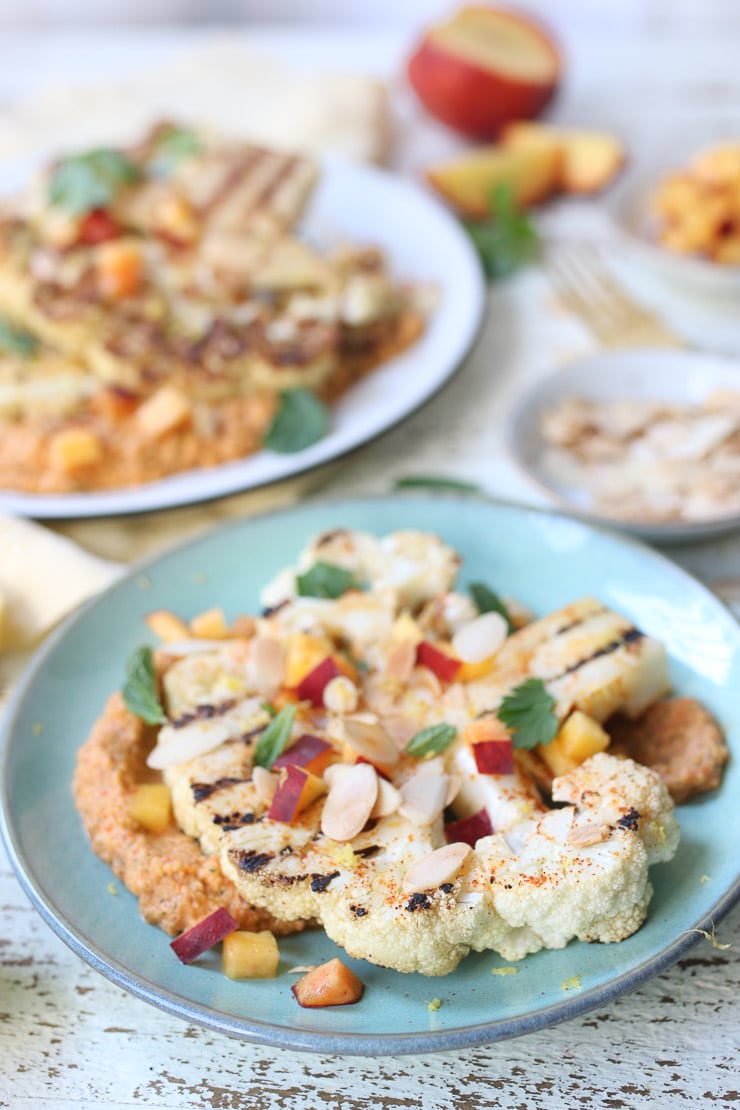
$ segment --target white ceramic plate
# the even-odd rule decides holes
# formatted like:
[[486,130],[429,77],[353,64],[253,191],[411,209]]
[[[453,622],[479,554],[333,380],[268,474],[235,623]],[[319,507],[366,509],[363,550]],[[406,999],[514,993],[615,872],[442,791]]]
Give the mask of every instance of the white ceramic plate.
[[662,399],[680,403],[698,403],[713,390],[728,387],[740,390],[740,361],[691,351],[648,348],[601,352],[575,362],[540,381],[520,396],[509,416],[506,433],[507,447],[518,464],[541,489],[580,518],[613,526],[654,542],[677,542],[706,539],[740,528],[740,514],[699,522],[653,523],[612,518],[591,510],[584,491],[565,486],[549,466],[545,442],[540,431],[542,416],[565,398],[575,395],[602,401],[627,398]]
[[693,151],[685,157],[677,157],[670,163],[626,174],[610,193],[606,204],[624,244],[636,263],[644,266],[667,288],[724,303],[727,308],[740,304],[740,266],[719,265],[707,259],[676,253],[660,245],[655,236],[655,221],[650,212],[651,197],[666,173],[685,165]]
[[[283,456],[263,451],[241,460],[209,469],[194,470],[131,489],[93,493],[41,495],[0,491],[0,511],[40,518],[88,517],[142,512],[180,506],[266,485],[329,462],[357,447],[398,423],[428,400],[454,374],[475,340],[485,309],[485,283],[475,251],[459,223],[436,200],[412,183],[379,169],[330,159],[325,162],[320,182],[302,225],[307,236],[322,242],[347,238],[355,242],[379,245],[387,254],[394,274],[401,281],[434,282],[439,288],[439,303],[422,337],[410,348],[358,382],[333,408],[333,427],[327,438],[299,453]],[[0,190],[15,187],[22,176],[15,167],[5,167],[0,178]]]

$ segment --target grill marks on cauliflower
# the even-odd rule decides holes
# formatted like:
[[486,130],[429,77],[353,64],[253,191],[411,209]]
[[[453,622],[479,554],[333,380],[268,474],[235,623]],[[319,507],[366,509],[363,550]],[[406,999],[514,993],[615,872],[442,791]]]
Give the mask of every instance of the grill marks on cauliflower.
[[[470,748],[460,738],[436,760],[440,771],[462,782],[453,806],[459,817],[487,808],[495,834],[478,841],[453,879],[431,890],[404,891],[404,879],[412,865],[446,843],[442,816],[418,826],[397,812],[372,820],[350,843],[336,843],[321,833],[322,797],[289,824],[273,821],[251,778],[254,746],[267,717],[213,750],[165,770],[179,825],[214,857],[245,899],[287,921],[317,921],[350,955],[402,971],[438,975],[450,972],[469,951],[491,949],[512,960],[545,947],[562,947],[571,939],[617,941],[633,933],[644,920],[651,894],[647,865],[673,855],[679,835],[670,798],[655,772],[603,753],[554,782],[553,799],[567,806],[546,811],[535,787],[521,771],[509,776],[479,775]],[[458,556],[436,538],[409,532],[382,539],[340,530],[316,539],[300,557],[297,568],[281,573],[262,595],[264,604],[278,607],[259,621],[259,634],[282,638],[294,631],[314,631],[345,645],[375,668],[360,677],[360,712],[371,710],[401,749],[416,729],[443,720],[462,730],[478,713],[495,710],[505,694],[529,676],[541,677],[556,698],[559,716],[578,706],[601,721],[616,709],[634,715],[666,691],[667,672],[664,648],[590,597],[524,627],[505,641],[490,675],[469,683],[443,686],[428,672],[389,686],[383,667],[395,619],[405,610],[425,611],[453,630],[460,607],[452,590],[458,568]],[[204,706],[250,698],[249,648],[227,644],[215,651],[178,660],[164,675],[165,698],[172,716],[201,718]],[[319,559],[340,565],[374,588],[333,600],[295,597],[295,577]],[[333,742],[337,760],[345,758],[332,713],[303,708],[292,733],[312,732]],[[420,765],[404,755],[393,769],[393,783],[399,787]]]

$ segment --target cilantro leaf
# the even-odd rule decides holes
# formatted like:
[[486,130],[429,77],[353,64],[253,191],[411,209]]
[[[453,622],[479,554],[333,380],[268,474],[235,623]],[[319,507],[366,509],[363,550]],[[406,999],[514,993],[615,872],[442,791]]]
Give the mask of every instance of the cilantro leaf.
[[12,354],[17,354],[28,357],[34,354],[38,348],[39,342],[35,336],[26,330],[15,327],[6,320],[0,316],[0,351]]
[[141,646],[132,653],[126,665],[126,676],[122,691],[123,700],[129,711],[149,724],[165,724],[168,719],[159,700],[152,651],[149,646]]
[[290,738],[293,722],[298,708],[294,705],[287,705],[276,714],[263,732],[255,748],[254,757],[254,764],[269,770],[277,758],[282,754]]
[[48,187],[48,197],[51,204],[65,209],[73,215],[82,215],[92,210],[108,206],[123,187],[136,182],[140,176],[138,168],[120,151],[109,148],[101,148],[63,159],[53,171]]
[[408,754],[418,758],[439,754],[448,748],[457,736],[457,729],[452,725],[445,723],[441,723],[423,729],[415,734],[403,750]]
[[324,438],[328,433],[330,426],[329,410],[321,400],[308,390],[300,388],[285,391],[281,394],[278,408],[264,439],[264,446],[277,453],[288,454],[301,451]]
[[327,562],[317,561],[307,572],[296,577],[297,596],[335,599],[341,596],[350,589],[359,587],[352,573],[342,567]]
[[440,477],[417,475],[398,478],[393,485],[395,490],[422,488],[455,491],[465,493],[481,493],[480,487],[473,483]]
[[516,630],[505,605],[497,593],[483,583],[475,582],[470,584],[469,589],[472,599],[480,614],[491,612],[496,612],[506,620],[509,634]]
[[491,280],[497,280],[508,276],[516,270],[538,258],[541,246],[538,234],[530,218],[516,207],[512,186],[499,185],[491,198],[491,216],[485,221],[464,221],[464,225],[478,252],[486,275]]
[[542,680],[538,678],[529,678],[505,696],[497,713],[498,718],[512,731],[513,748],[531,749],[539,744],[548,745],[555,737],[559,728],[559,722],[553,711],[556,701],[548,692]]

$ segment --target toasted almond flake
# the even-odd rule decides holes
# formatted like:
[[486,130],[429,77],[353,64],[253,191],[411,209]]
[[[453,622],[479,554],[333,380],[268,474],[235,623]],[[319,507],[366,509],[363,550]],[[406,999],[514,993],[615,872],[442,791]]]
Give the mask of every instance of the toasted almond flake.
[[260,766],[254,766],[252,773],[252,780],[258,797],[263,804],[268,805],[272,800],[278,784],[278,776],[275,774]]
[[495,612],[488,612],[477,617],[460,628],[453,636],[452,645],[455,654],[465,663],[476,664],[488,659],[498,651],[506,639],[508,632],[508,625],[502,616]]
[[351,770],[352,764],[335,763],[327,766],[323,773],[323,777],[327,784],[331,787],[342,778]]
[[315,970],[318,965],[310,965],[306,964],[304,965],[297,965],[293,967],[289,968],[287,973],[292,974],[304,974],[309,972]]
[[172,765],[189,761],[218,747],[233,735],[232,722],[221,719],[196,720],[178,729],[165,725],[160,731],[157,743],[148,756],[146,762],[150,768],[162,770]]
[[272,637],[257,636],[252,643],[252,669],[255,686],[258,692],[264,697],[268,698],[273,696],[278,690],[282,683],[285,672],[286,660],[286,653],[284,645],[278,640]]
[[422,665],[414,668],[408,680],[409,686],[418,692],[424,691],[436,697],[441,696],[442,688],[439,678],[430,670]]
[[368,723],[358,715],[343,718],[344,734],[346,741],[356,752],[372,762],[382,765],[393,765],[399,760],[399,752],[395,743],[378,723]]
[[609,836],[609,829],[605,826],[591,822],[575,826],[571,829],[566,838],[566,842],[573,847],[588,847],[603,842]]
[[378,777],[374,768],[369,763],[354,764],[347,775],[339,778],[331,786],[322,810],[321,829],[325,836],[340,842],[350,841],[361,832],[368,820],[376,802],[378,790]]
[[449,785],[449,776],[438,773],[436,768],[422,768],[401,786],[401,803],[398,808],[399,813],[414,824],[421,826],[430,825],[443,810]]
[[388,677],[402,683],[408,682],[415,665],[416,655],[416,644],[409,640],[404,640],[393,645],[390,649],[386,660],[385,673]]
[[329,681],[323,691],[323,703],[326,709],[331,712],[340,714],[351,713],[356,710],[359,698],[357,687],[349,678],[343,675],[339,675]]
[[380,777],[378,779],[378,793],[375,805],[371,813],[371,817],[376,818],[387,816],[395,812],[398,808],[401,798],[400,792],[390,782]]
[[403,890],[408,893],[434,889],[455,878],[471,851],[469,845],[458,843],[443,846],[431,852],[415,862],[405,875],[402,884]]
[[418,721],[402,716],[388,716],[383,719],[383,727],[399,749],[402,750],[419,730]]
[[461,775],[453,774],[449,776],[448,787],[444,802],[445,807],[449,806],[454,800],[461,788],[463,780]]

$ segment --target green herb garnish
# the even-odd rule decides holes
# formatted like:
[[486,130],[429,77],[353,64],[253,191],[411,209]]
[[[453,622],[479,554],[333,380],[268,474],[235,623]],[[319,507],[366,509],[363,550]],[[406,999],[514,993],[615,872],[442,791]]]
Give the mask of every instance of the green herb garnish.
[[495,612],[502,616],[507,623],[509,633],[513,632],[515,628],[508,611],[498,594],[483,583],[476,582],[470,584],[469,589],[472,599],[480,614]]
[[317,561],[305,574],[296,576],[296,585],[298,596],[331,599],[338,598],[351,589],[358,589],[359,585],[355,579],[353,573],[342,567],[327,562]]
[[264,439],[264,446],[277,453],[288,454],[301,451],[326,437],[330,427],[330,419],[328,407],[311,392],[302,388],[286,390],[281,394],[278,409]]
[[185,159],[198,156],[203,151],[203,143],[197,133],[191,129],[175,126],[171,126],[164,130],[156,139],[154,153],[150,163],[150,169],[155,176],[167,176]]
[[290,738],[297,707],[293,704],[285,707],[277,713],[261,735],[254,752],[254,764],[269,770],[275,761],[283,752]]
[[422,488],[434,489],[468,493],[481,493],[480,487],[473,483],[440,477],[419,475],[413,475],[397,479],[394,484],[394,490]]
[[125,683],[122,689],[122,696],[127,709],[148,724],[163,724],[169,721],[159,700],[152,651],[149,646],[141,646],[134,651],[127,662]]
[[415,734],[403,750],[408,754],[417,758],[423,758],[427,756],[439,754],[447,749],[457,736],[457,729],[453,726],[445,723],[441,723],[426,728]]
[[73,215],[82,215],[92,210],[108,206],[124,186],[135,183],[141,177],[138,168],[120,151],[108,148],[100,148],[86,153],[65,158],[54,169],[48,187],[48,196],[51,204],[65,209]]
[[491,281],[504,278],[523,266],[538,259],[541,247],[539,236],[530,218],[516,207],[512,186],[499,185],[493,194],[491,204],[491,215],[486,221],[464,221],[464,225],[478,251],[486,275]]
[[529,678],[505,696],[497,713],[498,718],[512,731],[513,748],[533,749],[538,744],[548,745],[555,737],[559,728],[559,722],[553,711],[556,701],[548,692],[542,680],[538,678]]
[[261,704],[262,709],[271,719],[275,717],[277,713],[277,711],[271,703],[267,701],[263,701]]
[[0,316],[0,351],[12,354],[18,354],[28,358],[37,351],[39,344],[38,339],[28,331],[14,326]]

